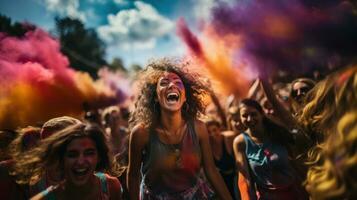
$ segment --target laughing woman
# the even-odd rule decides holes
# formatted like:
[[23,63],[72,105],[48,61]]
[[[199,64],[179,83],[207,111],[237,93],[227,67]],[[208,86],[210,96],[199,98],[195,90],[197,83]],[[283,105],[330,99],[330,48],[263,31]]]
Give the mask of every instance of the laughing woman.
[[68,127],[55,133],[43,141],[38,147],[24,155],[16,164],[16,173],[19,183],[27,184],[36,183],[36,181],[43,177],[45,171],[49,169],[57,169],[61,175],[63,181],[59,184],[50,186],[45,190],[32,198],[33,199],[99,199],[103,200],[112,199],[121,199],[121,186],[118,180],[114,177],[110,176],[102,171],[109,171],[112,165],[108,153],[108,148],[106,145],[103,133],[98,127],[80,123]]
[[203,111],[201,96],[204,91],[203,86],[195,76],[187,72],[176,63],[166,59],[151,62],[141,74],[141,91],[135,103],[135,108],[130,121],[132,129],[129,145],[128,183],[130,198],[134,200],[141,199],[211,199],[216,198],[214,193],[200,177],[199,170],[203,167],[206,176],[221,199],[231,199],[222,178],[215,167],[211,152],[207,130],[204,123],[196,119],[198,114]]

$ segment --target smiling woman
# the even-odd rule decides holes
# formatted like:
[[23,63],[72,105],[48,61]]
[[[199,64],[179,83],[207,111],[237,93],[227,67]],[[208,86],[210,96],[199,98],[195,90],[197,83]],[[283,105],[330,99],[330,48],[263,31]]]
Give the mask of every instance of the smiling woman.
[[108,148],[106,144],[102,130],[96,126],[80,123],[68,127],[53,134],[42,142],[37,148],[24,154],[22,158],[16,162],[16,173],[19,183],[35,183],[44,176],[43,172],[49,169],[57,169],[62,178],[61,183],[49,186],[47,189],[35,196],[31,199],[121,199],[121,185],[117,179],[102,172],[109,172],[113,165],[108,153]]
[[135,109],[130,120],[131,132],[129,146],[128,187],[131,199],[212,199],[216,198],[214,193],[200,175],[200,169],[203,168],[208,179],[218,196],[222,199],[231,199],[228,191],[214,164],[210,147],[207,130],[204,123],[196,119],[204,109],[202,96],[205,92],[205,87],[200,81],[198,76],[188,72],[182,64],[168,59],[163,59],[151,62],[142,73],[140,79],[140,92],[135,103]]

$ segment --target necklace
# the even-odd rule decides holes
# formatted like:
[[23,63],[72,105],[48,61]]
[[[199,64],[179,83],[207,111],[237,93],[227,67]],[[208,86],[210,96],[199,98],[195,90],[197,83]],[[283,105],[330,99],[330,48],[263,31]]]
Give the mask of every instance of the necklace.
[[163,134],[167,140],[168,143],[166,143],[164,144],[170,148],[170,155],[174,157],[175,163],[176,168],[182,168],[182,163],[181,150],[181,146],[184,134],[182,134],[186,128],[186,124],[185,124],[181,126],[180,127],[173,135],[176,137],[179,136],[179,143],[172,144],[171,141],[173,140],[168,136],[172,135],[169,131],[164,128],[162,128]]

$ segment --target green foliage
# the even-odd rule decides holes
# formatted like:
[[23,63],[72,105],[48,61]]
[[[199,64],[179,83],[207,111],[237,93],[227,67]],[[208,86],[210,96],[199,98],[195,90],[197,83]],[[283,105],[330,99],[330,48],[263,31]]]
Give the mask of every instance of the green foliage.
[[124,66],[123,62],[121,58],[116,58],[118,57],[114,58],[112,62],[108,65],[108,68],[113,71],[115,71],[119,70],[120,71],[127,72],[127,70]]
[[55,33],[59,38],[61,45],[61,50],[69,59],[72,67],[78,70],[87,72],[93,77],[97,77],[97,71],[104,66],[108,63],[104,60],[105,52],[105,46],[104,42],[100,40],[97,34],[94,29],[86,29],[83,23],[77,19],[72,19],[68,17],[62,18],[55,17],[56,24],[56,28]]
[[28,24],[24,23],[22,24],[17,22],[13,23],[12,23],[10,18],[4,15],[1,15],[0,13],[0,32],[4,32],[9,35],[12,36],[20,37],[24,35],[27,31],[35,28],[35,26]]

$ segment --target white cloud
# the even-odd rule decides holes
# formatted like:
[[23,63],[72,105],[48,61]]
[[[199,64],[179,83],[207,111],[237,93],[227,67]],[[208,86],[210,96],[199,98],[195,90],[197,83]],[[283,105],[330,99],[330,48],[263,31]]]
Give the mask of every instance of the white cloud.
[[127,0],[114,0],[115,3],[121,5],[125,5],[129,3],[129,1]]
[[84,23],[86,20],[86,15],[82,12],[79,11],[79,0],[45,0],[45,5],[47,9],[48,10],[52,12],[58,13],[58,14],[63,15],[70,16],[68,17],[79,19],[83,21]]
[[206,21],[210,19],[212,7],[213,9],[219,3],[227,3],[228,5],[232,5],[234,2],[234,0],[219,0],[221,1],[213,0],[191,0],[193,3],[193,11],[192,9],[195,18],[200,20],[204,20]]
[[123,49],[150,49],[155,47],[157,38],[167,35],[172,31],[174,27],[174,23],[169,19],[159,14],[156,9],[149,4],[139,1],[134,1],[135,8],[120,11],[115,15],[112,14],[108,15],[108,25],[100,26],[97,30],[100,37],[110,45],[115,45]]

